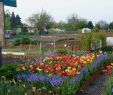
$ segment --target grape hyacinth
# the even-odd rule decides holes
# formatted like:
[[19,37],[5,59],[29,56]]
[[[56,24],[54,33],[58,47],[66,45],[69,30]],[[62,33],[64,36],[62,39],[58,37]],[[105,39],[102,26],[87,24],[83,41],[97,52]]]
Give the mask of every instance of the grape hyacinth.
[[53,87],[57,87],[62,85],[63,83],[63,79],[61,77],[55,76],[51,76],[53,77],[49,78],[49,82]]
[[101,54],[96,60],[95,59],[92,65],[94,68],[98,66],[101,62],[103,60],[108,58],[108,54],[107,53],[103,53],[105,54]]

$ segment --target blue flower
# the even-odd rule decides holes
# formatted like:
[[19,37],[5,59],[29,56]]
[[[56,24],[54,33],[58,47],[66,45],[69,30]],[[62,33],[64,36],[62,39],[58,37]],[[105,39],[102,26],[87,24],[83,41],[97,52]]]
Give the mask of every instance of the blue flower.
[[62,85],[63,83],[63,79],[61,77],[55,76],[51,76],[53,77],[49,78],[49,82],[53,87],[57,87]]

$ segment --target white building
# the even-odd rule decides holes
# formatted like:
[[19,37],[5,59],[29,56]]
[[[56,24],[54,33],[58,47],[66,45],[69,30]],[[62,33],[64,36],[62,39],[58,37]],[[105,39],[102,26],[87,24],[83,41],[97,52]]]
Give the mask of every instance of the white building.
[[91,29],[87,28],[83,28],[82,31],[82,33],[86,33],[91,32]]

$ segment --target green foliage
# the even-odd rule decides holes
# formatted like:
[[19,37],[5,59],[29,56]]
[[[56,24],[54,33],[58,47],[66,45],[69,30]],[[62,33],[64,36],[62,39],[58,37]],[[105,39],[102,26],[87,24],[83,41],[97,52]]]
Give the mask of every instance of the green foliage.
[[113,87],[113,75],[109,76],[109,78],[107,80],[107,85],[105,89],[102,94],[103,95],[112,95],[113,93],[112,91]]
[[113,28],[113,23],[112,21],[109,25],[109,29],[112,30]]
[[4,76],[8,79],[12,79],[16,77],[14,76],[16,76],[18,72],[17,73],[16,68],[20,65],[16,64],[3,64],[0,68],[0,76]]
[[84,50],[91,50],[91,45],[92,41],[97,40],[101,40],[102,42],[102,47],[105,47],[106,45],[106,37],[104,33],[102,32],[90,32],[92,33],[87,33],[82,36],[81,38],[81,42],[80,45],[81,43],[81,48]]
[[[47,94],[48,95],[75,95],[75,94],[78,90],[80,88],[80,84],[78,83],[69,84],[69,82],[65,80],[64,83],[64,85],[59,87],[55,87],[47,86],[43,84],[41,84],[41,85],[35,82],[17,82],[14,84],[12,80],[11,82],[5,81],[1,81],[0,84],[0,95],[43,95]],[[35,94],[33,94],[32,88],[35,87],[36,87],[36,89]],[[28,94],[25,94],[26,93]]]
[[10,15],[9,13],[5,13],[5,14],[4,18],[5,16],[4,26],[5,30],[10,30],[11,28]]
[[94,26],[92,22],[93,21],[89,21],[87,25],[87,28],[92,29],[94,28]]
[[68,53],[67,50],[63,49],[57,49],[57,53],[61,53],[66,54]]
[[28,37],[22,37],[20,38],[16,38],[13,43],[16,47],[16,45],[25,44],[30,44],[30,38]]
[[34,14],[27,19],[28,23],[32,25],[30,26],[36,27],[38,30],[40,35],[43,34],[44,34],[44,29],[46,28],[47,29],[51,28],[54,24],[54,22],[51,16],[44,11],[44,12],[39,13],[41,14],[38,13]]
[[85,50],[91,49],[91,41],[92,37],[91,33],[89,33],[85,34],[85,35],[81,37],[81,42],[80,45],[81,43],[81,47],[84,51]]
[[109,46],[110,47],[103,47],[99,50],[102,50],[104,52],[112,52],[113,50],[113,48]]
[[11,24],[11,29],[13,29],[17,27],[22,25],[21,20],[22,19],[18,16],[20,15],[16,15],[16,17],[14,12],[13,11],[10,18]]
[[18,38],[16,38],[13,43],[15,46],[20,45],[21,40]]
[[67,26],[69,31],[77,31],[77,29],[81,29],[86,27],[87,25],[87,21],[84,19],[78,18],[78,16],[77,16],[73,14],[73,15],[68,18],[68,21]]
[[30,42],[30,38],[26,37],[22,37],[21,40],[21,44],[29,44]]

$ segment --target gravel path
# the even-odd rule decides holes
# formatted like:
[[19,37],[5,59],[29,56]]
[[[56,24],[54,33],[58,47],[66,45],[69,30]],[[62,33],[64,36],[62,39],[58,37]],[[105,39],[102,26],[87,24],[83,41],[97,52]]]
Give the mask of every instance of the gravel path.
[[104,90],[106,86],[106,80],[104,75],[102,75],[91,85],[90,85],[86,91],[85,90],[83,94],[80,95],[101,95]]
[[21,59],[17,58],[7,57],[9,58],[4,58],[2,59],[2,63],[10,63],[8,64],[13,63],[23,63]]

